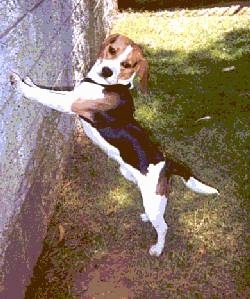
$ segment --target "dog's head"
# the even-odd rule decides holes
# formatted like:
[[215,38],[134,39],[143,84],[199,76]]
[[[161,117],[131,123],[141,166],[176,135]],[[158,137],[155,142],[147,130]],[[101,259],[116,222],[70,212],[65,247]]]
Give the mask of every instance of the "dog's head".
[[143,56],[142,52],[139,46],[137,45],[129,38],[119,34],[114,34],[105,39],[101,46],[99,54],[95,63],[88,74],[88,76],[96,82],[102,84],[106,84],[110,85],[115,84],[121,84],[126,85],[130,83],[133,88],[133,79],[137,74],[139,78],[139,88],[143,93],[147,93],[148,69],[148,62]]

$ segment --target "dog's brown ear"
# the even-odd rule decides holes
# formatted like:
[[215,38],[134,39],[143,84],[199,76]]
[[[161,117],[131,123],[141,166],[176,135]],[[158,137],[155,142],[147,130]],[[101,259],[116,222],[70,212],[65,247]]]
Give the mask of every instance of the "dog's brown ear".
[[148,84],[149,70],[149,66],[147,60],[143,58],[139,61],[138,66],[137,74],[139,78],[139,87],[140,91],[144,94],[147,94],[148,90]]
[[116,42],[114,41],[118,38],[119,34],[113,34],[111,35],[110,35],[105,39],[101,45],[99,53],[98,57],[99,56],[101,56],[99,55],[103,52],[107,45],[112,44],[110,43]]

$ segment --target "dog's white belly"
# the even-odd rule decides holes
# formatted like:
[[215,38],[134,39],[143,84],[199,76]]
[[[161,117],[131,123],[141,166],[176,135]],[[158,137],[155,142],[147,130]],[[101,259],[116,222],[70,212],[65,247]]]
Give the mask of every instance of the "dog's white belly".
[[82,119],[81,120],[82,124],[86,135],[108,155],[108,157],[112,158],[113,159],[119,163],[121,172],[123,176],[129,180],[134,182],[136,184],[138,183],[138,179],[143,176],[140,172],[140,171],[136,169],[132,166],[128,164],[124,161],[120,155],[120,151],[115,147],[106,141],[100,134],[91,124],[86,121]]

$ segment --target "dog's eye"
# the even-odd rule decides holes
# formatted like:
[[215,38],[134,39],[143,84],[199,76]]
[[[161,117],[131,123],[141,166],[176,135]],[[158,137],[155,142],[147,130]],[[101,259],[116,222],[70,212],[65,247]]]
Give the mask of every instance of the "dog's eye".
[[111,46],[109,48],[109,52],[112,56],[113,55],[116,53],[116,49]]
[[130,63],[126,62],[122,62],[121,65],[122,67],[127,68],[131,68],[132,66]]

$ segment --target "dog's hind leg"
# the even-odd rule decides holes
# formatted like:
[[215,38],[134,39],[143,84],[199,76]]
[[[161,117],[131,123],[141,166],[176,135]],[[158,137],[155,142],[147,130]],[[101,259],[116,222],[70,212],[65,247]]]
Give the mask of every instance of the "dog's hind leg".
[[156,244],[152,245],[149,251],[150,255],[154,256],[158,256],[162,253],[165,243],[165,239],[167,231],[168,226],[164,219],[164,215],[167,202],[167,197],[162,195],[157,195],[154,190],[149,191],[148,188],[145,188],[141,186],[140,187],[143,199],[143,205],[145,210],[145,214],[143,214],[142,220],[146,220],[150,221],[152,225],[155,229],[157,233],[157,240]]

